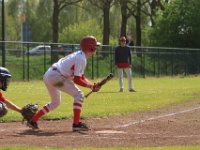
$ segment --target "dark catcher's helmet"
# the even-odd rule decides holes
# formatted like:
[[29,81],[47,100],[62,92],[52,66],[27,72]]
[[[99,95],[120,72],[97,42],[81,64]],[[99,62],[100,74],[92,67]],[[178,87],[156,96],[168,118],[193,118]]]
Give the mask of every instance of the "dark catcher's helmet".
[[93,36],[86,36],[82,38],[80,44],[80,48],[81,46],[82,51],[87,52],[95,52],[98,45],[99,47],[100,43],[98,42],[97,41],[95,37]]
[[3,67],[0,67],[0,81],[2,84],[1,90],[2,89],[4,91],[6,91],[9,81],[9,79],[11,76],[11,75],[8,69]]

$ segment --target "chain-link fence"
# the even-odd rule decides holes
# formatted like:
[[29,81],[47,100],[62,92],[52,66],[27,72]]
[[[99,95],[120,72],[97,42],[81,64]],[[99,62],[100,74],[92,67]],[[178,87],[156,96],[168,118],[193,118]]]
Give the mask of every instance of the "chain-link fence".
[[[51,43],[31,42],[24,42],[26,43],[16,42],[7,41],[5,42],[0,42],[0,52],[1,56],[2,56],[2,43],[5,48],[5,58],[0,57],[1,66],[3,63],[11,72],[13,76],[13,80],[38,80],[42,79],[45,72],[52,64],[55,59],[58,59],[74,51],[81,50],[78,44],[57,43],[55,44]],[[132,66],[133,76],[137,77],[156,76],[166,76],[185,75],[200,74],[200,49],[169,48],[157,47],[131,47],[132,55]],[[88,59],[86,71],[85,72],[87,77],[92,78],[97,78],[107,76],[111,72],[115,75],[117,74],[114,61],[115,47],[117,46],[107,46],[103,45],[98,48],[96,56]]]

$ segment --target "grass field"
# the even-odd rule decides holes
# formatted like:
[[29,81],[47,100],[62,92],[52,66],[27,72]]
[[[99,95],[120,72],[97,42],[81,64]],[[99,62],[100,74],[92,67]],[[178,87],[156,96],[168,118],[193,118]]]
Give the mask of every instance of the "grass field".
[[[117,78],[109,82],[101,88],[100,92],[91,94],[88,98],[84,100],[84,104],[82,114],[82,118],[95,117],[105,117],[116,114],[127,114],[132,112],[145,111],[155,109],[169,105],[180,103],[193,100],[199,98],[200,92],[200,77],[184,77],[186,78],[175,77],[173,78],[166,77],[162,78],[147,78],[145,79],[141,78],[133,79],[134,86],[137,92],[135,93],[128,92],[127,85],[127,81],[124,79],[125,89],[123,93],[119,92],[118,82]],[[41,107],[49,101],[49,97],[45,86],[42,81],[33,81],[29,82],[11,82],[7,92],[4,92],[4,95],[9,99],[21,107],[29,103],[37,103]],[[60,106],[55,110],[44,117],[44,119],[53,119],[68,118],[72,118],[72,106],[73,98],[62,92],[62,101]],[[10,110],[6,117],[0,119],[2,121],[18,121],[22,118],[20,115]],[[86,93],[89,92],[89,89],[80,88]]]
[[[132,93],[128,92],[127,87],[127,82],[128,81],[124,80],[125,87],[125,91],[122,93],[118,92],[119,90],[117,78],[111,81],[103,87],[100,92],[91,94],[86,100],[85,98],[82,114],[83,120],[84,118],[99,117],[105,117],[117,114],[121,114],[125,115],[134,112],[140,112],[159,108],[186,102],[189,101],[193,101],[199,99],[200,95],[200,77],[165,77],[161,78],[140,78],[132,79],[135,87],[136,93]],[[10,86],[7,92],[3,92],[5,96],[21,107],[29,103],[39,103],[40,108],[49,101],[49,97],[45,87],[42,81],[33,81],[29,82],[11,82]],[[45,116],[43,119],[53,119],[68,118],[72,118],[72,106],[73,98],[63,93],[62,94],[62,102],[59,108]],[[142,150],[195,150],[200,149],[200,147],[160,147],[155,148],[112,148],[119,150],[123,149]],[[4,118],[0,118],[0,121],[19,121],[22,119],[20,115],[10,110],[8,114]],[[86,94],[90,90],[81,88]],[[88,149],[95,149],[93,148],[83,148],[83,150]],[[9,148],[11,149],[18,150],[18,148]],[[19,149],[29,149],[20,147]],[[1,149],[7,149],[5,148],[0,148]]]

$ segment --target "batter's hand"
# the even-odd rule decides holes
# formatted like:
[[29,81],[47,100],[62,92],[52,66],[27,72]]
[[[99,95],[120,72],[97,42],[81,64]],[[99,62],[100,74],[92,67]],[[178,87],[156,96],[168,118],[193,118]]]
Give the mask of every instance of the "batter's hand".
[[92,88],[93,93],[94,92],[98,92],[100,90],[101,86],[100,87],[97,82],[97,85],[95,82]]

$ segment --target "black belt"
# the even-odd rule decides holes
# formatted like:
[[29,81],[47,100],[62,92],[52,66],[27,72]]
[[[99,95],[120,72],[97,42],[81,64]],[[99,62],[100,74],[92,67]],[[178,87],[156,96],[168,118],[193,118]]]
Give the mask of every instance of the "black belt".
[[59,70],[55,67],[52,67],[52,70],[57,71]]
[[67,76],[61,74],[59,69],[55,67],[52,67],[52,70],[55,71],[59,72],[62,76],[66,78],[70,78],[71,77]]

